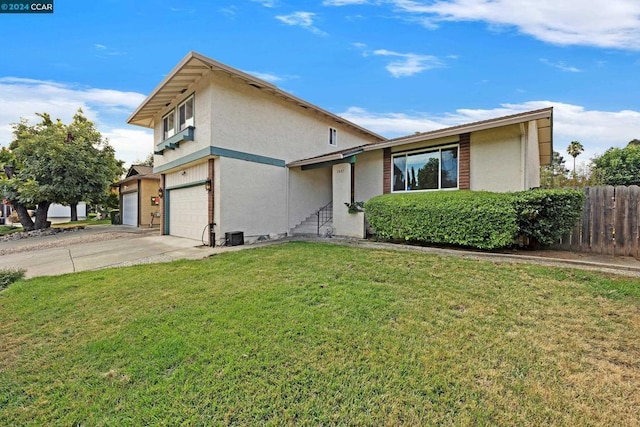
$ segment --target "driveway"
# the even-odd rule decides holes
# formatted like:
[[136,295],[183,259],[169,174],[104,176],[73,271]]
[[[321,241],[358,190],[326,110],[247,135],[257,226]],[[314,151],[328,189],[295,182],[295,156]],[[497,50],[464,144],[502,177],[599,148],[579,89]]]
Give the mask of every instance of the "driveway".
[[223,250],[222,248],[210,248],[197,241],[173,236],[160,236],[158,230],[139,229],[122,226],[94,226],[83,230],[64,232],[49,236],[34,237],[15,241],[0,242],[0,268],[25,268],[27,277],[53,275],[146,263],[166,262],[181,259],[201,259]]

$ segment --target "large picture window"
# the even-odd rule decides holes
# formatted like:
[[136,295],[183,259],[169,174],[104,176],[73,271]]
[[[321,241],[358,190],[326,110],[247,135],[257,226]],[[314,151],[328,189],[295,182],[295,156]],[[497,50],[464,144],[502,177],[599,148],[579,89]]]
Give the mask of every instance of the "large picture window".
[[425,190],[452,189],[458,188],[458,145],[398,154],[393,156],[392,181],[392,190],[395,192]]

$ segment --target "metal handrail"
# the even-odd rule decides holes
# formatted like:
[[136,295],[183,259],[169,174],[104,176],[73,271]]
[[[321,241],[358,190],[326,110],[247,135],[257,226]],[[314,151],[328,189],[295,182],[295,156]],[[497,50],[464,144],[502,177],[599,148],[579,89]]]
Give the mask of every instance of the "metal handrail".
[[317,220],[317,236],[320,236],[320,228],[324,225],[333,220],[333,200],[326,205],[321,208],[316,212]]

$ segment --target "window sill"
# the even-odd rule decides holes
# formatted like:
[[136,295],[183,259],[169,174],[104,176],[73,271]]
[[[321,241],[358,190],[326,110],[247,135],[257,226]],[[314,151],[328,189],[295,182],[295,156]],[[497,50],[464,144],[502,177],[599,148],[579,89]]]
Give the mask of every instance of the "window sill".
[[163,154],[164,150],[170,149],[172,150],[178,148],[180,143],[184,141],[194,141],[194,133],[195,127],[190,126],[177,133],[171,137],[165,140],[156,147],[154,154],[161,155]]

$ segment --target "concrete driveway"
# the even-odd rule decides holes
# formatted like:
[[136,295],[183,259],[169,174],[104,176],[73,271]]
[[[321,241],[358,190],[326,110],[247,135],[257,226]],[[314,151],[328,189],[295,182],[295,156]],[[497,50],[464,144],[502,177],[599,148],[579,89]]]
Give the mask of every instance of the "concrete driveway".
[[52,236],[35,237],[7,242],[0,242],[0,268],[25,268],[27,277],[62,274],[83,271],[148,263],[165,262],[181,259],[201,259],[224,250],[223,248],[210,248],[197,241],[173,236],[160,236],[157,230],[140,229],[120,226],[96,226],[77,231],[59,233]]

